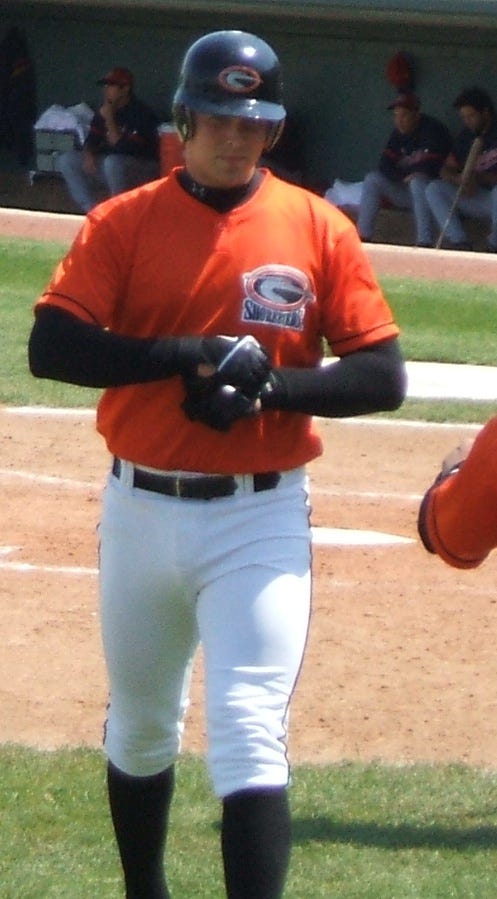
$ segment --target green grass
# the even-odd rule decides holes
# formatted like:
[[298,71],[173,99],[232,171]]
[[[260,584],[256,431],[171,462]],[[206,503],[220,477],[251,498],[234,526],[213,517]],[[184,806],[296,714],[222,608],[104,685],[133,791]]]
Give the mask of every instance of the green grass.
[[0,361],[0,402],[15,405],[39,405],[73,407],[95,406],[100,392],[52,381],[34,379],[30,374],[27,365],[27,343],[33,320],[33,306],[36,299],[43,291],[55,266],[67,249],[67,245],[56,242],[46,242],[1,238],[0,243],[0,257],[2,261],[0,273],[0,306],[2,321],[2,331]]
[[[364,899],[495,899],[497,879],[497,774],[461,766],[405,766],[342,764],[321,767],[295,766],[291,794],[294,846],[285,899]],[[121,875],[107,808],[104,759],[98,751],[80,750],[45,753],[7,745],[0,749],[1,780],[0,795],[1,842],[0,877],[2,899],[117,899],[122,896]],[[175,899],[219,899],[223,894],[219,841],[220,811],[201,760],[185,756],[177,767],[177,787],[172,810],[168,855],[169,886]]]
[[375,414],[375,418],[386,418],[396,420],[418,421],[477,424],[481,424],[497,412],[497,402],[487,401],[464,401],[439,399],[441,400],[406,399],[400,408],[394,412],[384,412]]
[[381,283],[402,332],[402,344],[406,358],[413,360],[486,365],[497,364],[497,287],[424,281],[417,282],[392,278],[382,278]]

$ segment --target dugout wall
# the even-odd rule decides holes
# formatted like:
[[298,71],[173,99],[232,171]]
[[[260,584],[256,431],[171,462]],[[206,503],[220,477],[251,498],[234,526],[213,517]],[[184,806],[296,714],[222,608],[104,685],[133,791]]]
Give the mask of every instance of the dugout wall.
[[113,3],[68,1],[61,3],[40,1],[3,0],[0,9],[0,38],[12,25],[23,29],[35,67],[39,114],[52,104],[72,105],[82,100],[95,107],[102,96],[94,81],[112,65],[128,65],[136,75],[136,93],[152,105],[163,120],[168,120],[172,95],[182,54],[189,43],[205,31],[221,28],[240,28],[258,33],[274,46],[284,66],[286,104],[302,132],[306,184],[319,188],[328,186],[335,177],[357,181],[375,164],[393,120],[386,107],[395,92],[385,75],[386,64],[399,49],[413,55],[417,87],[425,112],[441,117],[455,133],[460,123],[451,101],[463,86],[476,83],[489,90],[497,102],[497,2],[414,2],[394,3],[384,0],[366,5],[357,0],[347,3],[264,0],[222,2],[125,0]]

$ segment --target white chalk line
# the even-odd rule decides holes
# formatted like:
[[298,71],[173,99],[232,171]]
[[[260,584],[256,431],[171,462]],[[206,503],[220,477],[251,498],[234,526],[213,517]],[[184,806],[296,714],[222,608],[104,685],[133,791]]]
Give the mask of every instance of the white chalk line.
[[80,489],[84,490],[93,489],[97,489],[97,485],[93,482],[89,481],[82,481],[70,478],[65,478],[57,476],[43,475],[16,469],[8,469],[0,468],[0,478],[7,480],[14,479],[36,483],[42,485],[64,487],[72,489]]
[[424,494],[391,492],[355,491],[337,488],[313,487],[312,482],[312,473],[311,475],[311,501],[313,495],[320,495],[333,497],[376,500],[386,499],[390,501],[407,502],[419,502]]
[[10,556],[21,550],[21,546],[6,546],[0,546],[0,569],[24,573],[40,572],[55,573],[59,573],[71,575],[85,575],[96,576],[98,573],[98,569],[81,566],[68,566],[37,564],[22,562],[2,561],[1,556]]
[[[335,421],[336,423],[357,426],[403,428],[412,428],[422,430],[431,430],[440,429],[447,430],[460,429],[479,430],[482,425],[447,422],[437,422],[410,420],[379,418],[363,416],[349,418],[345,417]],[[5,414],[16,416],[26,416],[59,418],[74,417],[88,418],[96,415],[96,410],[92,408],[68,408],[37,406],[21,406],[17,407],[5,406],[0,410]],[[330,423],[330,419],[323,418],[319,420]]]
[[[379,418],[370,418],[366,417],[342,418],[339,422],[352,426],[364,426],[386,428],[384,427],[422,430],[462,430],[460,429],[475,431],[481,430],[482,425],[460,422],[438,422],[410,420]],[[331,419],[319,419],[325,422]],[[336,423],[339,421],[335,419],[330,421]]]
[[7,406],[2,411],[10,415],[18,416],[52,417],[59,418],[72,417],[81,417],[85,418],[96,415],[96,410],[93,408],[67,408],[57,407],[35,406],[23,406],[15,407]]
[[98,569],[79,566],[67,566],[39,565],[30,563],[18,562],[20,563],[0,561],[0,569],[20,573],[53,573],[74,576],[91,576],[93,577],[98,575]]
[[405,545],[415,543],[415,539],[377,531],[340,528],[316,527],[312,527],[311,531],[313,543],[317,545],[334,546],[369,546],[392,545]]

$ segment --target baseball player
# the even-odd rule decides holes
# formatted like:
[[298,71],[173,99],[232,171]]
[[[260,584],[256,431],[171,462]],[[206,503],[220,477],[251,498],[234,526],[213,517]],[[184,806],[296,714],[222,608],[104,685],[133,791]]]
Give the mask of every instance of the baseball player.
[[[96,422],[112,456],[99,530],[102,633],[110,686],[110,700],[105,731],[110,806],[129,899],[168,898],[163,856],[193,659],[200,641],[204,657],[209,772],[222,806],[222,852],[227,896],[233,899],[277,899],[282,896],[290,852],[287,739],[289,706],[302,662],[310,614],[311,565],[310,512],[306,465],[323,451],[313,416],[346,416],[399,407],[405,395],[405,372],[395,323],[351,221],[322,198],[277,178],[257,163],[278,138],[285,120],[279,60],[271,47],[255,35],[224,30],[201,36],[185,53],[172,111],[184,145],[185,164],[160,180],[105,202],[92,211],[37,304],[29,349],[33,375],[104,388]],[[325,339],[338,360],[321,367]]]
[[470,439],[465,440],[445,457],[439,474],[423,498],[418,515],[418,532],[425,547],[430,553],[437,554],[448,564],[457,568],[474,568],[480,565],[497,545],[497,417],[492,417],[482,429],[474,441]]
[[103,188],[106,196],[113,196],[159,177],[160,170],[159,157],[158,118],[152,109],[134,93],[134,76],[128,68],[115,67],[96,82],[103,90],[102,104],[91,120],[90,129],[82,148],[66,151],[58,156],[58,165],[71,196],[82,211],[86,213],[95,206]]
[[357,221],[357,226],[363,241],[372,241],[379,212],[384,201],[397,208],[412,210],[414,216],[417,247],[432,247],[434,243],[433,219],[425,197],[426,186],[438,175],[441,166],[450,149],[451,143],[450,133],[444,124],[437,119],[422,112],[420,99],[414,93],[401,93],[387,106],[393,113],[395,126],[381,154],[377,170],[368,173],[364,179]]
[[[472,245],[463,223],[463,218],[487,220],[490,226],[487,241],[486,250],[493,253],[497,252],[497,120],[494,104],[487,92],[478,87],[464,89],[456,98],[453,105],[458,110],[463,126],[454,141],[452,149],[440,172],[440,176],[429,184],[426,190],[426,199],[433,215],[440,228],[444,228],[443,248],[454,250],[472,250]],[[477,135],[482,141],[481,150],[476,159],[473,173],[462,186],[461,194],[457,196],[471,147]],[[454,201],[455,208],[450,216]]]

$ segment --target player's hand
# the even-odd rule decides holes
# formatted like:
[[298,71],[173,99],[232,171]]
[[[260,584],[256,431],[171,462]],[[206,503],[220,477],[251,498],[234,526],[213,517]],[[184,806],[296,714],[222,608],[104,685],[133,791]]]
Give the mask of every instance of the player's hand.
[[108,98],[106,98],[100,107],[99,112],[102,117],[106,123],[114,122],[115,114],[115,102]]
[[219,385],[203,392],[196,390],[188,392],[182,404],[182,408],[189,420],[200,422],[215,430],[225,432],[229,430],[234,423],[240,419],[255,416],[260,409],[260,403],[258,399],[249,397],[240,390],[231,385]]
[[83,170],[87,175],[92,176],[96,174],[97,170],[97,161],[95,155],[89,149],[85,148],[83,151],[82,166]]
[[[212,390],[219,385],[231,385],[239,389],[247,396],[251,398],[256,396],[269,375],[271,364],[268,353],[253,336],[235,337],[221,335],[212,337],[180,339],[179,352],[179,365],[188,391],[193,392],[195,386],[202,392],[206,389]],[[202,380],[208,382],[202,386]]]
[[453,470],[461,466],[469,454],[473,445],[474,439],[472,438],[466,438],[457,446],[447,454],[443,460],[441,468],[441,476],[444,478]]

